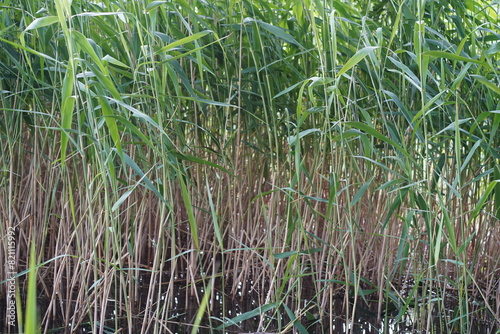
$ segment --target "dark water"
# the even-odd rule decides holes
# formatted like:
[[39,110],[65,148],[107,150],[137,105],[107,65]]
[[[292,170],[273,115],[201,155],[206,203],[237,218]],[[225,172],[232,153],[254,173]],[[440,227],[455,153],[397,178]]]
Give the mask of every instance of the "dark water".
[[[498,324],[490,320],[472,318],[471,330],[461,329],[446,322],[454,318],[452,308],[443,314],[434,313],[428,324],[429,331],[416,328],[414,320],[417,316],[412,308],[398,319],[395,314],[387,314],[379,321],[373,315],[374,310],[359,308],[356,313],[360,315],[354,321],[346,319],[343,309],[344,298],[338,295],[333,304],[338,305],[337,310],[322,310],[323,318],[318,318],[319,311],[313,307],[299,319],[292,323],[285,305],[266,304],[265,298],[251,289],[253,283],[249,280],[245,285],[248,290],[245,294],[241,289],[234,294],[229,291],[223,291],[219,282],[214,287],[210,302],[201,323],[198,333],[279,333],[285,331],[289,333],[366,333],[455,333],[488,334],[498,333]],[[174,286],[171,303],[168,312],[168,320],[158,332],[179,334],[190,333],[199,307],[199,301],[191,296],[183,283]],[[110,302],[103,333],[140,333],[143,326],[142,321],[147,295],[148,282],[138,296],[139,301],[136,307],[138,313],[130,329],[126,320],[115,319],[114,302]],[[46,319],[48,333],[94,333],[89,325],[84,323],[71,330],[61,325],[61,319]],[[18,328],[6,326],[4,312],[0,307],[0,334],[18,333]],[[39,309],[43,315],[48,307],[48,297],[39,299]],[[308,309],[313,304],[303,300],[301,309]],[[197,286],[199,299],[203,297],[204,291],[202,286]],[[146,333],[154,333],[153,325]],[[332,317],[324,317],[329,314],[336,314]],[[1,305],[6,305],[0,297]],[[232,318],[236,323],[231,323]],[[288,311],[292,313],[288,305]]]
[[[425,333],[429,332],[436,333],[461,333],[468,332],[472,334],[490,334],[497,333],[494,325],[480,319],[473,319],[470,331],[446,324],[445,318],[450,319],[453,315],[451,310],[441,316],[434,314],[429,325],[429,331],[415,328],[414,320],[416,316],[414,309],[409,309],[402,317],[398,318],[394,315],[386,315],[379,321],[374,317],[361,316],[356,318],[354,322],[344,317],[341,304],[344,300],[338,300],[338,309],[333,312],[335,316],[331,318],[325,317],[318,319],[304,317],[296,320],[295,325],[291,325],[291,321],[283,307],[273,308],[256,316],[231,325],[229,320],[256,309],[265,303],[255,294],[247,294],[242,299],[237,296],[230,298],[219,291],[215,291],[210,317],[204,318],[203,327],[199,329],[199,333],[278,333],[285,330],[290,333],[294,332],[299,333],[304,330],[308,333],[329,333],[333,334],[344,333]],[[175,334],[191,333],[191,327],[196,315],[197,307],[185,307],[193,304],[198,305],[195,301],[180,303],[177,311],[172,312],[172,321],[179,321],[169,329]],[[229,326],[214,331],[214,328],[220,327],[224,322]],[[358,313],[366,313],[370,311],[361,309]]]

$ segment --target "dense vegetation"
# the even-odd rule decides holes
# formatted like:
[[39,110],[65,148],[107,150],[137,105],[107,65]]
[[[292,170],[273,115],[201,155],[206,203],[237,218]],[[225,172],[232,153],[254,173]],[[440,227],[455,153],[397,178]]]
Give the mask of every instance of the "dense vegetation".
[[[500,319],[500,58],[499,1],[415,0],[366,1],[190,0],[161,1],[5,0],[0,7],[0,216],[2,241],[11,227],[15,227],[17,280],[23,292],[30,246],[35,246],[40,323],[45,331],[62,324],[69,328],[90,327],[95,332],[165,333],[172,324],[172,310],[178,307],[174,291],[181,285],[198,313],[185,328],[197,328],[216,303],[212,292],[217,284],[224,287],[223,306],[250,293],[258,302],[232,322],[218,315],[208,318],[211,328],[228,326],[258,315],[261,330],[275,318],[279,330],[305,333],[310,322],[321,322],[327,333],[338,308],[345,319],[355,321],[363,314],[400,319],[410,310],[416,314],[411,325],[417,329],[469,332],[478,318],[498,326]],[[0,276],[0,298],[4,298],[9,276]],[[7,258],[7,242],[2,243],[0,258]],[[24,306],[24,292],[17,295],[18,306]]]

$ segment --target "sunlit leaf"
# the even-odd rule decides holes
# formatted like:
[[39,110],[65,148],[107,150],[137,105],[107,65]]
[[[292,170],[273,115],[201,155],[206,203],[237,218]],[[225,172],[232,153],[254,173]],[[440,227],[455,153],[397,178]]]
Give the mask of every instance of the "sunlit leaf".
[[59,18],[56,16],[46,16],[48,17],[43,17],[35,19],[31,24],[26,27],[25,31],[27,31],[51,25],[59,21]]
[[356,65],[362,60],[369,54],[374,51],[374,50],[380,48],[377,46],[370,46],[362,49],[356,52],[344,65],[337,74],[337,76],[340,76],[345,73]]

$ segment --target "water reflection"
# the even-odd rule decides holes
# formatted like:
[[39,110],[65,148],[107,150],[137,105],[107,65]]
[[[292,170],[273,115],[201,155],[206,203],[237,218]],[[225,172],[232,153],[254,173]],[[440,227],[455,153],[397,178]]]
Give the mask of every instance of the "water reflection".
[[[301,308],[309,310],[293,325],[283,305],[269,305],[262,296],[253,289],[251,280],[240,283],[237,291],[225,291],[222,286],[233,286],[227,282],[223,283],[220,277],[216,283],[211,298],[200,327],[199,333],[294,333],[304,332],[317,334],[328,333],[334,334],[343,333],[361,333],[365,334],[376,333],[404,334],[417,333],[465,333],[463,329],[450,327],[449,321],[456,318],[451,307],[442,314],[433,313],[425,330],[418,330],[415,326],[415,319],[422,319],[422,314],[416,314],[414,309],[409,308],[405,314],[398,319],[394,314],[390,314],[380,321],[375,318],[365,317],[358,317],[354,320],[344,317],[342,305],[344,301],[340,295],[334,304],[338,307],[334,310],[323,310],[323,316],[319,320],[318,312],[306,298],[301,303]],[[136,295],[127,298],[132,313],[138,315],[129,322],[118,314],[114,300],[110,300],[104,324],[94,324],[95,328],[104,327],[104,333],[174,333],[179,334],[190,333],[199,307],[199,303],[205,291],[201,282],[196,288],[199,299],[191,297],[191,286],[186,287],[185,279],[176,284],[150,284],[149,278],[140,277],[137,282],[142,283]],[[96,333],[89,323],[79,324],[77,328],[57,326],[62,322],[62,317],[57,320],[47,320],[47,328],[51,328],[51,333],[77,333],[85,334]],[[472,334],[494,333],[499,328],[492,324],[488,325],[480,319],[472,319],[472,326],[468,332]],[[153,310],[157,309],[159,302],[167,315],[160,325]],[[149,306],[150,312],[146,317],[152,325],[148,330],[143,331],[144,312]],[[40,310],[49,309],[48,298],[38,300]],[[150,295],[152,286],[158,289]],[[267,309],[259,310],[263,305],[268,305]],[[256,310],[252,316],[248,316],[252,310]],[[235,323],[231,323],[231,319],[235,319]],[[329,317],[324,315],[334,315]]]
[[[298,326],[290,325],[290,320],[285,311],[281,309],[277,311],[273,308],[254,317],[232,324],[229,320],[243,315],[265,304],[255,292],[243,294],[240,290],[234,299],[220,290],[215,290],[210,310],[202,323],[199,333],[279,333],[283,331],[299,333]],[[375,333],[403,334],[432,333],[464,333],[458,328],[451,328],[443,319],[450,319],[452,315],[440,315],[436,314],[430,317],[428,330],[415,329],[415,320],[419,315],[410,307],[402,317],[387,316],[379,321],[375,318],[359,317],[353,321],[342,316],[342,312],[340,308],[331,313],[338,315],[333,317],[309,320],[305,317],[300,320],[300,325],[309,333],[329,333],[333,334],[348,333],[360,333],[364,334]],[[179,298],[171,314],[171,325],[170,330],[174,333],[179,334],[190,333],[192,324],[197,310],[197,306],[191,307],[191,305],[198,305],[196,300]],[[469,332],[473,334],[495,334],[495,328],[476,320]],[[227,325],[218,331],[214,329],[224,324]],[[247,286],[251,286],[251,282],[247,282]],[[200,287],[200,292],[204,291]]]

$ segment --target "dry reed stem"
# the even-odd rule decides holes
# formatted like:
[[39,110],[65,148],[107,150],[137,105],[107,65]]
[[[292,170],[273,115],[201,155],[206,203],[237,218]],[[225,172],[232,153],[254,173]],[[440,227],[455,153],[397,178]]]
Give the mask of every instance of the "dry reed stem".
[[[171,213],[147,190],[139,189],[112,215],[103,204],[110,187],[90,164],[84,165],[74,156],[70,158],[67,171],[54,166],[40,154],[20,154],[26,158],[10,162],[9,186],[0,190],[2,220],[1,231],[5,232],[7,224],[18,227],[18,269],[24,269],[28,243],[33,239],[40,248],[39,263],[63,254],[77,257],[62,257],[41,268],[39,277],[54,284],[40,284],[41,292],[50,297],[44,319],[57,317],[76,326],[86,320],[86,313],[95,321],[105,322],[109,313],[109,300],[116,300],[117,310],[122,314],[133,314],[128,298],[135,299],[139,294],[139,287],[131,282],[143,274],[140,268],[151,268],[151,273],[143,319],[143,330],[150,328],[152,316],[164,322],[168,317],[168,306],[173,304],[171,294],[175,278],[185,274],[186,284],[192,284],[190,293],[199,298],[195,286],[200,274],[212,264],[208,257],[200,262],[199,254],[193,251],[166,262],[181,253],[194,248],[182,209]],[[359,201],[350,213],[345,211],[357,190],[340,193],[330,216],[326,216],[326,206],[319,202],[308,205],[295,193],[291,199],[288,193],[278,190],[259,198],[265,191],[288,188],[293,175],[282,166],[264,166],[271,171],[266,179],[263,169],[258,167],[270,162],[263,157],[259,160],[250,160],[255,153],[245,145],[237,145],[234,162],[236,178],[218,177],[208,166],[198,165],[189,167],[196,179],[190,186],[198,224],[201,250],[209,255],[218,253],[206,192],[203,187],[194,188],[196,184],[205,184],[205,176],[217,201],[217,214],[223,227],[226,252],[224,272],[233,279],[232,294],[249,292],[248,280],[253,279],[252,291],[267,291],[261,303],[268,303],[281,287],[281,280],[287,269],[287,260],[276,260],[273,255],[293,250],[302,251],[319,246],[323,251],[305,257],[314,264],[315,290],[320,292],[317,297],[322,310],[333,309],[338,285],[319,281],[324,279],[349,281],[350,270],[380,287],[378,294],[378,316],[381,317],[386,279],[394,292],[400,287],[391,283],[395,260],[404,222],[400,219],[391,219],[385,230],[380,231],[380,224],[389,211],[386,204],[394,200],[395,195],[379,191]],[[477,197],[465,196],[461,202],[456,199],[449,202],[450,214],[456,228],[457,245],[474,235],[463,259],[470,261],[476,256],[473,276],[478,278],[474,287],[495,299],[493,313],[499,315],[498,272],[499,262],[497,254],[500,243],[496,227],[488,223],[491,218],[482,214],[474,224],[466,224]],[[416,254],[400,272],[414,275],[431,263],[424,218],[419,216],[407,244]],[[329,184],[321,177],[331,173],[330,166],[322,165],[323,159],[319,158],[306,167],[313,176],[310,180],[303,177],[296,187],[307,196],[325,198],[329,196]],[[459,274],[449,262],[437,264],[429,278],[437,278],[442,274],[452,280]],[[173,208],[182,208],[183,203],[175,182],[165,180]],[[284,299],[292,304],[294,295],[300,295],[304,286],[299,278],[290,277],[286,282],[289,287],[297,284]],[[335,167],[334,173],[349,186],[353,183],[349,178],[356,178],[344,167]],[[428,195],[433,222],[441,220],[441,207]],[[167,301],[161,303],[163,274],[168,271]],[[351,295],[346,291],[345,298],[346,316],[355,318],[355,306],[347,307]],[[34,146],[44,146],[39,150],[50,158],[57,153],[51,148],[34,141]],[[305,262],[296,262],[289,268],[292,273],[301,273]],[[457,260],[449,246],[442,253],[444,259]],[[400,216],[405,217],[413,203],[403,202]],[[306,237],[301,229],[314,235],[326,243]],[[288,223],[294,220],[300,225],[291,231]],[[113,245],[106,249],[103,243],[107,236]],[[290,245],[285,243],[288,233],[294,234]],[[117,227],[115,236],[109,233],[109,226]],[[115,268],[135,268],[127,273]],[[135,242],[131,245],[132,255],[127,244],[133,238]],[[356,165],[359,170],[363,173],[364,165]],[[463,193],[477,193],[466,188]],[[355,304],[361,301],[354,294]],[[3,246],[0,257],[7,252]],[[335,156],[331,160],[340,161],[340,157]],[[25,153],[28,147],[18,149]],[[355,160],[345,165],[355,165]],[[71,201],[76,205],[73,212]]]

